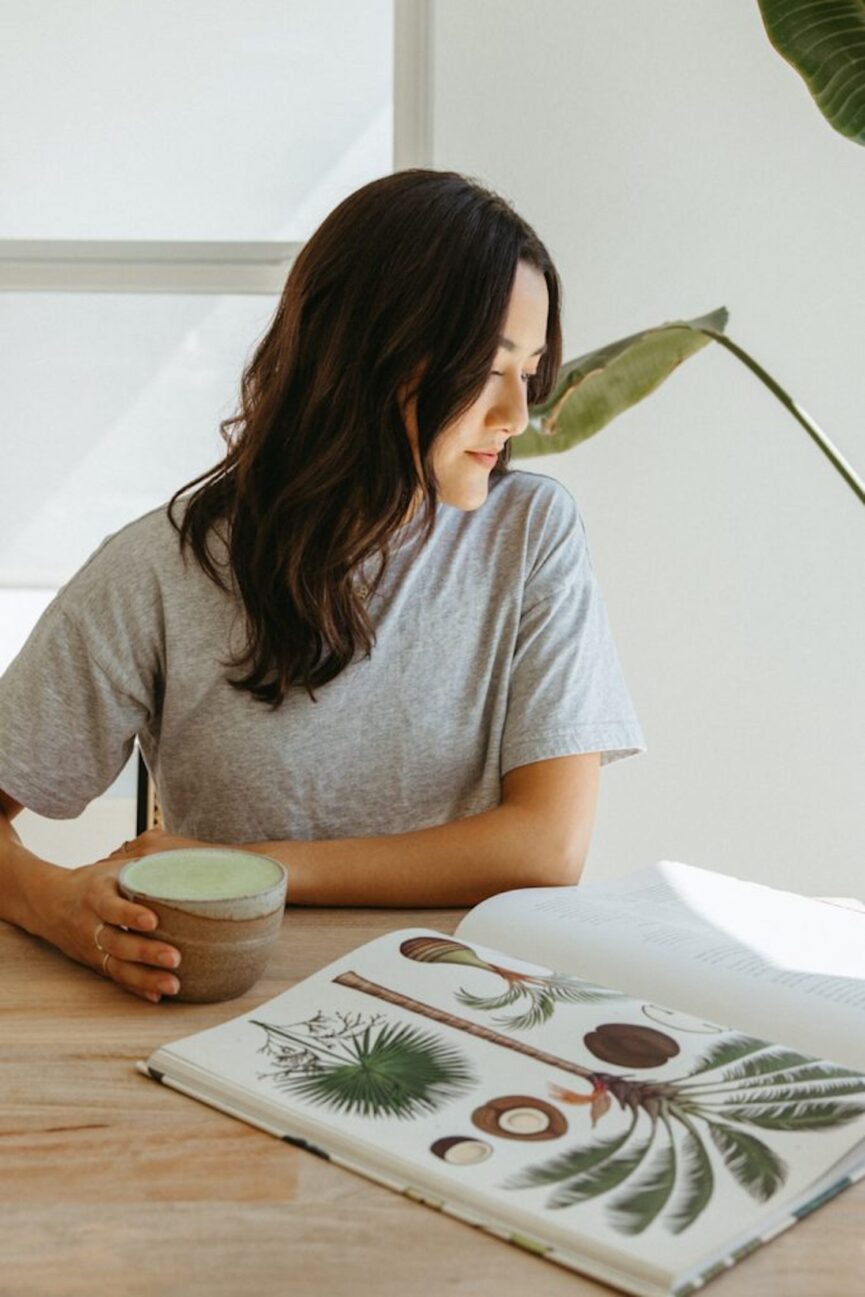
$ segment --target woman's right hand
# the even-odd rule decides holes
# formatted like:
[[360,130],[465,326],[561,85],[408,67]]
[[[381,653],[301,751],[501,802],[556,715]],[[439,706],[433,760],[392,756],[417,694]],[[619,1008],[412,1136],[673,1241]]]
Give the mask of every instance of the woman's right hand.
[[44,914],[41,933],[68,956],[114,981],[126,991],[152,1002],[158,1002],[162,996],[176,994],[179,989],[178,978],[169,971],[180,963],[180,955],[176,948],[142,934],[152,932],[158,925],[157,916],[145,907],[124,897],[118,888],[117,876],[125,860],[111,858],[54,875],[48,914]]

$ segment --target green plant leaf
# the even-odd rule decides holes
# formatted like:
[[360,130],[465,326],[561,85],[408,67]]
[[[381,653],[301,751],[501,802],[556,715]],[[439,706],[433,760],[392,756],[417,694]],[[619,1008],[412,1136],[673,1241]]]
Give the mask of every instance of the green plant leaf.
[[813,0],[758,0],[769,40],[779,53],[800,74],[823,115],[836,131],[861,144],[865,144],[865,6],[861,0],[834,0],[815,4]]
[[712,340],[703,328],[723,332],[728,316],[727,309],[722,307],[704,316],[687,321],[679,320],[652,327],[605,345],[562,366],[554,389],[547,401],[531,408],[527,429],[511,442],[511,457],[523,458],[564,452],[595,434],[617,416],[655,390],[683,360],[705,347]]
[[734,1120],[767,1129],[790,1131],[819,1130],[849,1123],[865,1113],[865,1107],[844,1103],[813,1103],[806,1102],[780,1105],[774,1107],[752,1109],[748,1107],[724,1109],[722,1114],[726,1120]]
[[758,1201],[766,1201],[786,1180],[787,1166],[776,1153],[755,1136],[718,1122],[707,1121],[713,1141],[721,1153],[728,1168],[742,1187]]
[[608,989],[562,974],[556,974],[547,979],[545,990],[558,1001],[577,1003],[596,1003],[628,998],[625,993]]
[[635,1111],[628,1129],[625,1133],[568,1150],[545,1162],[522,1170],[505,1182],[505,1188],[521,1188],[553,1183],[583,1174],[610,1158],[623,1147],[633,1133],[638,1117]]
[[690,1096],[690,1102],[698,1102],[702,1106],[714,1102],[727,1106],[760,1106],[799,1102],[814,1099],[833,1099],[851,1095],[865,1093],[865,1077],[850,1079],[828,1079],[821,1082],[807,1082],[800,1086],[780,1085],[773,1077],[762,1082],[754,1081],[747,1083],[751,1088],[746,1088],[744,1084],[738,1089],[697,1096]]
[[522,991],[519,985],[514,985],[500,995],[494,996],[480,996],[461,989],[455,995],[456,1001],[463,1006],[482,1011],[490,1011],[506,1007],[521,999]]
[[658,1123],[653,1121],[651,1129],[642,1142],[631,1147],[624,1147],[600,1164],[562,1185],[548,1200],[546,1206],[552,1209],[564,1208],[608,1192],[629,1178],[643,1162],[652,1145]]
[[512,1017],[502,1016],[494,1017],[493,1021],[500,1025],[506,1026],[513,1030],[524,1030],[532,1028],[546,1022],[553,1016],[555,1008],[555,999],[545,991],[534,989],[524,988],[523,994],[529,996],[531,1007],[522,1014]]
[[[739,1034],[725,1038],[710,1048],[689,1075],[689,1079],[729,1064],[766,1048],[769,1042]],[[686,1089],[692,1088],[684,1084],[679,1088]]]
[[681,1233],[695,1221],[710,1202],[714,1186],[714,1175],[709,1156],[697,1131],[683,1116],[674,1112],[673,1116],[685,1126],[686,1134],[681,1147],[681,1159],[682,1171],[680,1179],[681,1188],[679,1200],[673,1204],[670,1214],[666,1218],[666,1222],[673,1233]]
[[355,1058],[345,1062],[325,1062],[319,1070],[307,1075],[289,1075],[275,1081],[279,1087],[307,1100],[342,1111],[356,1112],[366,1116],[392,1116],[410,1118],[436,1109],[444,1103],[466,1092],[476,1081],[470,1066],[459,1052],[435,1037],[408,1025],[388,1024],[375,1030],[368,1029],[350,1042]]
[[723,1081],[751,1078],[765,1078],[771,1081],[771,1076],[797,1066],[814,1061],[809,1057],[783,1047],[770,1047],[760,1053],[750,1056],[734,1067],[723,1073]]
[[611,1224],[622,1233],[633,1235],[643,1232],[656,1218],[667,1204],[675,1186],[677,1166],[676,1150],[669,1124],[664,1121],[669,1142],[656,1149],[645,1171],[630,1186],[629,1191],[611,1202],[609,1206]]
[[842,1084],[849,1085],[850,1092],[855,1092],[859,1084],[865,1083],[865,1074],[829,1062],[809,1060],[805,1063],[774,1072],[767,1076],[721,1078],[714,1081],[710,1078],[697,1084],[687,1084],[679,1086],[689,1099],[701,1102],[706,1099],[741,1093],[744,1101],[749,1101],[748,1092],[753,1089],[766,1090],[771,1087],[794,1086],[809,1084],[831,1086],[833,1095],[843,1093],[833,1088]]

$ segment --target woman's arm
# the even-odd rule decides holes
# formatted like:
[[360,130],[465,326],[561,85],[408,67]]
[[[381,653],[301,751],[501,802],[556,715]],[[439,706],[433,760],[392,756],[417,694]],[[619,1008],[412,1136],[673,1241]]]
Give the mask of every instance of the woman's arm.
[[69,957],[100,972],[139,997],[158,1002],[162,995],[177,993],[178,979],[164,970],[180,962],[176,949],[142,935],[158,926],[155,914],[120,895],[115,878],[124,860],[111,859],[70,870],[47,862],[25,848],[11,821],[24,808],[9,795],[0,790],[0,918],[50,942]]
[[252,844],[252,850],[275,856],[289,867],[288,903],[305,905],[434,906],[470,906],[500,891],[523,887],[577,884],[587,853],[597,800],[599,753],[546,760],[517,768],[503,777],[501,805],[493,809],[446,824],[395,835],[327,841]]
[[25,848],[12,822],[23,807],[0,789],[0,919],[10,922],[35,935],[39,935],[39,916],[45,891],[50,888],[52,874],[59,868],[43,860]]
[[[494,809],[442,825],[394,835],[313,841],[269,841],[243,844],[246,849],[276,858],[289,868],[288,904],[405,907],[467,906],[504,890],[522,887],[576,884],[585,862],[595,816],[600,758],[598,752],[539,761],[510,771],[502,780],[502,803]],[[192,843],[152,829],[127,847],[128,855],[141,855]]]

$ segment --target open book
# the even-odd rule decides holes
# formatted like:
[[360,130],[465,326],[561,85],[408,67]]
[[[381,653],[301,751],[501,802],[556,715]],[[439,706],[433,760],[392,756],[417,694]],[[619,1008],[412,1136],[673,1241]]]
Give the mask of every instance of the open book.
[[453,937],[425,929],[401,929],[363,945],[256,1009],[159,1049],[139,1068],[157,1080],[348,1168],[578,1271],[635,1294],[684,1297],[865,1174],[865,914],[676,863],[663,862],[609,883],[512,891],[480,903],[463,918]]

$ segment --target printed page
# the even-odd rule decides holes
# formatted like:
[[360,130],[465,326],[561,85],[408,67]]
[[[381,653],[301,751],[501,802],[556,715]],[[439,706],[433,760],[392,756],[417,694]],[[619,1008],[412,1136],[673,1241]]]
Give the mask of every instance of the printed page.
[[658,1005],[742,1029],[854,1067],[865,1067],[865,915],[808,898],[676,862],[662,861],[623,878],[575,887],[522,889],[501,894],[478,905],[461,921],[456,934],[510,951],[516,955],[644,997]]
[[789,1222],[797,1206],[862,1165],[865,1136],[865,1078],[685,1017],[661,1022],[647,1013],[645,1003],[482,946],[424,930],[394,932],[350,952],[314,976],[241,1016],[157,1050],[149,1064],[207,1102],[262,1121],[273,1133],[298,1137],[344,1164],[438,1205],[459,1204],[462,1215],[541,1242],[551,1261],[576,1256],[585,1272],[617,1281],[633,1292],[664,1291],[672,1277]]

